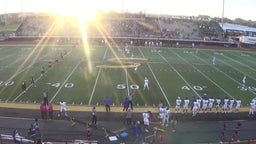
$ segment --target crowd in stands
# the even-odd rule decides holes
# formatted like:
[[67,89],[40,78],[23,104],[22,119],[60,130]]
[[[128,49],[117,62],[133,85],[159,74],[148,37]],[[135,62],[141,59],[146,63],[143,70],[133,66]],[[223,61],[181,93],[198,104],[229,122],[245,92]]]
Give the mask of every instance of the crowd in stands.
[[[105,14],[99,17],[95,20],[88,21],[82,25],[77,18],[70,16],[61,17],[54,15],[38,15],[26,16],[22,22],[19,26],[15,34],[15,37],[44,37],[42,36],[51,37],[60,37],[69,39],[72,37],[82,37],[83,34],[90,38],[109,38],[113,38],[148,39],[163,39],[177,41],[189,41],[193,40],[206,41],[218,41],[231,42],[230,40],[235,38],[237,42],[239,36],[255,36],[255,32],[251,31],[231,29],[225,29],[222,24],[218,20],[214,19],[203,19],[192,17],[159,16],[153,15],[147,15],[142,13],[138,14],[124,13],[112,13],[110,14]],[[223,24],[227,25],[226,23]]]
[[[217,39],[223,39],[221,38],[223,31],[217,22],[211,21],[201,21],[189,19],[170,18],[152,17],[144,15],[128,15],[122,16],[118,15],[98,18],[97,21],[91,21],[87,22],[84,26],[87,36],[92,37],[99,37],[103,35],[110,37],[134,37],[159,38],[182,39],[188,39],[201,40],[207,37],[213,37]],[[60,18],[58,17],[48,16],[42,15],[44,16],[30,16],[26,17],[17,30],[16,36],[80,36],[81,34],[80,30],[80,26],[76,19],[69,17],[64,17]]]

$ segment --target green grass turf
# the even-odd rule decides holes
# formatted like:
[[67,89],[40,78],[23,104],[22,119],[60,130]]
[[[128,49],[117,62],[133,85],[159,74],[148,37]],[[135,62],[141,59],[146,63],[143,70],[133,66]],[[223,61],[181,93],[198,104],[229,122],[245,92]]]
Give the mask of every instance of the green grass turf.
[[[70,45],[41,45],[37,46],[33,45],[14,45],[10,46],[4,45],[0,45],[0,97],[1,101],[23,103],[42,103],[42,91],[45,89],[49,90],[49,100],[54,103],[64,99],[68,104],[81,105],[94,105],[96,104],[103,105],[104,96],[110,96],[115,105],[121,105],[125,97],[130,93],[134,93],[134,104],[141,106],[149,105],[150,106],[157,105],[162,100],[165,105],[175,106],[175,99],[179,96],[183,99],[187,96],[190,100],[193,96],[200,97],[205,93],[210,97],[225,99],[225,97],[238,99],[242,99],[242,105],[246,106],[255,95],[256,88],[255,84],[256,58],[256,53],[251,52],[228,50],[219,50],[199,49],[197,54],[196,49],[186,48],[171,48],[137,47],[130,47],[130,54],[123,53],[123,46],[107,48],[107,46],[91,46],[86,49],[80,47],[74,48]],[[28,89],[26,93],[21,93],[21,81],[26,81]],[[150,90],[143,90],[144,77],[148,77]],[[247,76],[246,83],[247,89],[241,89],[243,74]],[[37,87],[30,86],[30,75],[34,75]],[[133,64],[133,62],[141,64],[136,72],[131,68],[127,68]],[[43,65],[46,69],[45,76],[40,77],[40,72]],[[54,61],[52,68],[48,68],[48,61]],[[216,58],[216,65],[211,64],[214,55]],[[67,53],[62,61],[60,55],[65,52]],[[134,55],[134,59],[130,61],[131,53]],[[59,61],[56,64],[55,61],[56,57]],[[126,68],[121,68],[122,64]],[[118,66],[118,68],[113,68],[113,66]],[[96,67],[100,65],[104,67]]]

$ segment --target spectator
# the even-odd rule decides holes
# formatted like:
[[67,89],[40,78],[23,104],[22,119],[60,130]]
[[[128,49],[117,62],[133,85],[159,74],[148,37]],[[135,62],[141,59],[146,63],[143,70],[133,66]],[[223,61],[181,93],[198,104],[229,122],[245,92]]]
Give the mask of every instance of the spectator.
[[126,124],[129,125],[131,124],[132,120],[132,112],[131,108],[127,108],[129,109],[126,111],[126,118],[125,116],[126,120]]
[[13,138],[14,143],[21,143],[19,142],[21,141],[16,138],[20,136],[17,129],[14,129],[13,132],[12,136]]
[[222,142],[227,141],[227,136],[225,132],[223,131],[221,134],[220,139],[220,143],[224,143]]
[[111,99],[107,96],[104,100],[106,111],[106,112],[110,112]]
[[141,143],[142,139],[142,132],[140,124],[140,120],[139,122],[138,120],[134,128],[136,136],[136,138],[135,142],[140,143]]
[[86,129],[87,135],[87,140],[91,140],[92,132],[93,132],[91,127],[90,124],[88,124]]
[[129,107],[129,101],[127,97],[126,97],[123,103],[123,112],[124,110],[127,111]]
[[96,125],[97,123],[97,118],[96,113],[97,113],[95,105],[92,110],[92,122],[91,123]]
[[40,106],[41,116],[42,119],[47,119],[47,108],[45,104],[46,103],[42,103]]
[[49,119],[52,120],[53,118],[53,105],[50,103],[48,106],[48,111]]
[[171,116],[171,122],[172,128],[172,132],[173,132],[177,131],[175,129],[176,124],[177,126],[177,121],[176,114],[174,112]]

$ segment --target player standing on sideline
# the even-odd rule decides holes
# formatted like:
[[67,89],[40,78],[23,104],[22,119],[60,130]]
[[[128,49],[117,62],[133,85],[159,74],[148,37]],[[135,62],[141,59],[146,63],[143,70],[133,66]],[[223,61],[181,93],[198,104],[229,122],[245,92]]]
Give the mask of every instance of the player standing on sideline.
[[148,132],[150,131],[148,130],[149,124],[149,115],[147,110],[146,110],[142,113],[144,125],[145,127],[145,131]]
[[215,105],[216,109],[216,114],[218,112],[220,107],[221,101],[220,97],[219,99],[218,97],[216,100],[216,107]]
[[176,100],[175,113],[176,113],[180,110],[181,100],[179,96],[178,96]]
[[165,115],[164,116],[165,112],[164,106],[160,107],[159,108],[159,115],[160,123],[162,123]]
[[197,116],[196,115],[198,111],[198,101],[196,99],[193,103],[193,107],[192,112],[193,116]]
[[249,111],[249,115],[247,116],[252,117],[254,115],[255,103],[253,99],[250,103]]
[[162,113],[162,117],[161,121],[162,119],[161,124],[162,122],[161,126],[164,126],[165,125],[166,117],[166,108],[162,107],[162,111],[161,109]]
[[206,98],[202,100],[204,101],[201,103],[203,103],[202,108],[202,112],[206,113],[208,105],[209,100]]
[[62,112],[64,112],[64,114],[67,118],[68,114],[67,113],[66,102],[65,102],[61,100],[59,103],[60,105],[60,110],[58,116],[59,117],[60,117]]
[[244,75],[242,81],[242,87],[245,88],[246,84],[246,77],[247,79],[246,75]]
[[201,105],[202,99],[200,98],[197,99],[198,112],[200,113],[201,111]]
[[210,99],[209,97],[209,103],[208,107],[209,111],[212,111],[213,106],[215,99],[211,97]]
[[237,99],[236,102],[235,112],[238,113],[240,109],[241,105],[241,100],[239,99]]
[[169,108],[170,107],[166,107],[165,114],[165,119],[166,127],[167,127],[169,123],[169,119],[171,114],[171,112]]
[[214,57],[213,55],[212,64],[215,65],[216,57],[215,59],[215,55]]
[[228,105],[229,99],[227,97],[224,99],[224,103],[222,109],[224,113],[226,113],[228,109]]
[[36,87],[35,80],[33,75],[31,75],[31,86],[32,84],[35,88]]
[[188,108],[190,101],[187,96],[184,101],[183,109],[183,113],[187,113],[188,112]]
[[23,81],[21,85],[22,92],[25,93],[26,93],[26,89],[27,89],[25,81]]
[[230,99],[229,104],[229,112],[233,112],[233,107],[235,99],[234,101],[234,99]]
[[143,89],[144,91],[147,87],[147,90],[149,90],[149,81],[147,77],[145,77],[144,80],[144,85]]

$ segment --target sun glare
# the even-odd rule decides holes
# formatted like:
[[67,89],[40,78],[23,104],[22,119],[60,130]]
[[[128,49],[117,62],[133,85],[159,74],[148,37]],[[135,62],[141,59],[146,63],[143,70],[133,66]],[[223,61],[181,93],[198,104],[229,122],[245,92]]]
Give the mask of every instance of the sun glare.
[[100,8],[99,1],[93,0],[95,1],[76,0],[71,0],[73,1],[67,0],[63,0],[62,4],[59,8],[58,6],[58,12],[61,18],[62,17],[68,16],[72,16],[76,17],[79,22],[79,24],[78,26],[82,35],[82,42],[85,55],[85,57],[86,57],[89,69],[91,72],[91,58],[90,53],[89,46],[87,42],[87,36],[86,32],[85,27],[86,22],[91,21],[96,19],[97,12],[101,9],[98,8]]
[[80,0],[76,0],[72,1],[64,0],[62,5],[58,8],[58,12],[60,16],[73,16],[77,17],[80,21],[83,21],[92,20],[96,18],[97,11],[99,10],[97,3],[92,3],[92,1],[90,1],[90,3],[86,1]]

